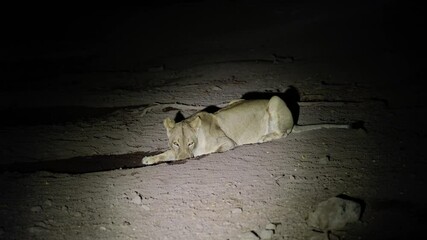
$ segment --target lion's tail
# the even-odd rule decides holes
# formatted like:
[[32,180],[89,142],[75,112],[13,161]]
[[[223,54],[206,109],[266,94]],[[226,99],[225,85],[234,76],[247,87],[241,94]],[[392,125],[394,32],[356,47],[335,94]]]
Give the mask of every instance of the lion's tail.
[[294,125],[292,131],[293,133],[297,133],[315,130],[324,129],[332,129],[336,128],[345,129],[362,129],[366,131],[363,121],[359,121],[349,124],[320,124],[300,125]]

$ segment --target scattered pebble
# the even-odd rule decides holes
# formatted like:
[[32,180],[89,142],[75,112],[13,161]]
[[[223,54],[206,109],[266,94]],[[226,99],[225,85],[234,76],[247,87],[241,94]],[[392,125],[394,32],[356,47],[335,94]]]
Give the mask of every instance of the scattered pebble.
[[319,159],[319,163],[324,164],[328,163],[331,159],[330,155],[327,155]]
[[35,206],[31,207],[30,211],[31,209],[31,212],[37,213],[42,211],[43,210],[41,206]]
[[273,230],[267,229],[265,229],[261,231],[259,235],[262,240],[267,240],[271,239],[274,233]]
[[68,206],[64,205],[65,206],[62,206],[61,210],[64,211],[68,212]]
[[242,208],[238,207],[237,208],[233,208],[231,211],[232,214],[239,214],[243,212]]
[[222,88],[218,86],[214,86],[213,85],[212,90],[217,91],[221,91],[222,89]]
[[44,201],[44,205],[46,206],[50,206],[48,207],[52,206],[52,201],[50,199],[46,199],[48,200]]
[[142,203],[142,200],[140,196],[138,195],[137,195],[133,197],[131,201],[133,203],[138,205]]
[[142,195],[136,191],[133,191],[132,193],[128,195],[129,194],[124,194],[126,199],[130,200],[130,202],[138,205],[142,204]]
[[82,213],[77,211],[78,212],[73,212],[72,216],[73,215],[75,217],[81,217],[82,215]]
[[260,239],[255,233],[251,231],[252,232],[247,232],[239,236],[239,239],[242,240],[258,240]]
[[272,223],[270,223],[266,225],[265,229],[270,230],[271,230],[275,231],[276,229],[276,225]]
[[149,211],[150,210],[149,206],[145,205],[146,204],[141,204],[141,206],[144,210]]
[[102,226],[100,227],[98,228],[103,231],[107,230],[104,226]]

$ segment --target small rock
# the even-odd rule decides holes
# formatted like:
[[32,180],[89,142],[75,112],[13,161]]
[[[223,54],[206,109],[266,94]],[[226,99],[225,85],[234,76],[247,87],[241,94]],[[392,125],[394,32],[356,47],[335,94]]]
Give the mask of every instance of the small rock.
[[141,206],[144,210],[149,211],[150,209],[150,207],[144,204],[141,204]]
[[261,231],[259,235],[262,240],[267,240],[271,239],[274,233],[273,230],[267,229],[265,229]]
[[140,196],[138,195],[136,196],[134,196],[131,201],[133,203],[138,205],[142,203],[142,200]]
[[48,207],[52,206],[52,201],[50,199],[46,199],[48,200],[44,201],[44,205],[46,206],[50,206]]
[[251,231],[252,232],[247,232],[243,234],[242,233],[239,237],[240,240],[258,240],[260,239],[255,233]]
[[65,206],[62,206],[61,210],[67,212],[68,212],[68,206],[64,205]]
[[325,201],[319,203],[315,211],[309,214],[307,222],[309,225],[324,232],[328,231],[337,230],[342,230],[346,224],[358,221],[361,215],[361,205],[354,201],[337,197],[333,197]]
[[74,212],[72,215],[75,217],[81,217],[82,215],[82,213],[77,211],[78,212]]
[[243,212],[242,208],[238,207],[237,208],[233,208],[231,211],[231,214],[239,214]]
[[276,225],[272,223],[270,223],[266,225],[265,229],[270,230],[271,230],[275,231],[276,229]]
[[30,211],[31,209],[31,212],[37,213],[42,211],[43,210],[41,206],[35,206],[31,207]]
[[130,195],[134,195],[133,196],[131,200],[132,203],[139,205],[142,203],[142,198],[143,198],[141,194],[136,191],[134,192]]
[[214,86],[213,85],[212,90],[217,91],[221,91],[222,89],[222,88],[218,86]]
[[104,226],[102,226],[100,227],[98,228],[103,231],[107,230]]
[[331,159],[330,155],[326,155],[326,156],[319,159],[319,163],[324,164],[328,163]]

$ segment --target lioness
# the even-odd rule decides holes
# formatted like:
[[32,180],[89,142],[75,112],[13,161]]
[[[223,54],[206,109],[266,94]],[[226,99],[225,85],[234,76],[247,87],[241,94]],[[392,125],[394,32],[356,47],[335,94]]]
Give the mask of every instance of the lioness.
[[177,123],[173,120],[169,118],[164,119],[164,125],[167,131],[170,149],[160,154],[152,156],[144,157],[141,162],[145,165],[149,165],[167,161],[172,161],[184,159],[216,152],[223,152],[240,145],[265,142],[281,138],[288,135],[292,131],[296,132],[324,128],[351,128],[351,125],[325,124],[308,125],[304,126],[294,125],[293,118],[291,112],[284,101],[277,96],[273,96],[270,100],[235,100],[231,102],[225,107],[214,113],[210,113],[201,111],[182,121]]

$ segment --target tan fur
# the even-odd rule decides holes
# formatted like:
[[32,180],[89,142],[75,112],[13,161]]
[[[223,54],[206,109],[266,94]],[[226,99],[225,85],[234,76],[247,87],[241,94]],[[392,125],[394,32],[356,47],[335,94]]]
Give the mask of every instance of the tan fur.
[[242,144],[260,143],[280,138],[291,132],[293,125],[292,115],[284,101],[278,97],[274,96],[269,100],[234,100],[226,107],[213,114],[205,112],[199,112],[188,118],[180,122],[176,123],[172,120],[168,118],[164,120],[164,125],[167,131],[170,150],[155,156],[144,157],[142,161],[144,165],[148,165],[166,161],[171,161],[184,159],[216,152],[224,152]]
[[351,125],[345,124],[318,124],[301,126],[297,125],[295,127],[291,112],[283,100],[277,96],[273,96],[270,100],[233,100],[224,108],[212,114],[205,112],[199,112],[188,118],[180,122],[176,123],[172,120],[168,118],[164,120],[164,125],[167,131],[170,149],[160,154],[153,156],[144,157],[142,161],[143,165],[149,165],[167,161],[175,161],[216,152],[223,152],[240,145],[266,142],[284,137],[292,131],[299,132],[314,130],[324,128],[351,128]]

